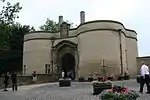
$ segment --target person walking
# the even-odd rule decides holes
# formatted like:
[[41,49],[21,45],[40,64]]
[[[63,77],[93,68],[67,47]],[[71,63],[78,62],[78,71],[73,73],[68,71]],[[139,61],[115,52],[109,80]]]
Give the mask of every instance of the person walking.
[[7,90],[9,77],[7,71],[4,76],[4,91],[9,91]]
[[65,73],[62,69],[61,77],[64,78],[65,78]]
[[17,74],[13,72],[11,76],[12,84],[12,88],[13,92],[15,89],[17,92]]
[[143,93],[143,89],[145,82],[147,86],[147,92],[145,93],[150,94],[150,90],[149,79],[150,81],[149,77],[150,79],[149,74],[149,70],[148,66],[144,63],[143,62],[140,70],[141,77],[140,84],[140,91],[138,92]]

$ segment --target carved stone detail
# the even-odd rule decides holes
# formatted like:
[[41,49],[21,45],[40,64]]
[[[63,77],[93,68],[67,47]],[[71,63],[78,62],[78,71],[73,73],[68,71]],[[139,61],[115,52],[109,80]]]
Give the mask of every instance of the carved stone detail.
[[69,34],[70,24],[69,24],[65,22],[63,22],[60,26],[60,37],[65,37],[69,36]]

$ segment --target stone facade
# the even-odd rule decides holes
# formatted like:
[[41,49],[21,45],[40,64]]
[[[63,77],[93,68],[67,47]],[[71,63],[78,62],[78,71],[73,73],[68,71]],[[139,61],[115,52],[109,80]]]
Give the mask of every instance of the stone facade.
[[[24,47],[23,66],[26,66],[23,71],[24,75],[31,75],[34,69],[38,74],[45,74],[45,64],[49,64],[51,71],[50,69],[50,74],[57,73],[61,73],[62,67],[65,66],[65,60],[62,61],[62,58],[66,59],[68,59],[64,57],[66,53],[67,53],[73,56],[75,64],[74,65],[73,64],[75,73],[76,79],[81,76],[88,77],[89,74],[95,75],[103,75],[102,66],[102,62],[103,60],[107,68],[105,68],[107,76],[111,75],[113,76],[117,76],[124,73],[124,72],[128,72],[130,76],[135,76],[137,73],[137,66],[136,57],[138,57],[137,40],[137,34],[135,31],[131,30],[125,28],[122,23],[116,21],[106,20],[98,20],[94,21],[86,22],[80,24],[77,28],[72,29],[68,30],[68,26],[66,30],[67,31],[61,31],[57,33],[53,34],[48,32],[40,32],[42,31],[28,33],[24,37]],[[73,63],[73,62],[68,60],[68,61]],[[69,24],[64,24],[67,25]]]

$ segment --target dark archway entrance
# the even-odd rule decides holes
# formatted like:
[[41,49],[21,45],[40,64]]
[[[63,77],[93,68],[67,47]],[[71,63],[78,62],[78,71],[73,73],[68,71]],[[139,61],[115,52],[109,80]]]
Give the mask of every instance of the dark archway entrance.
[[73,81],[75,78],[75,57],[70,53],[65,53],[62,57],[61,61],[61,65],[62,69],[65,73],[65,77],[68,77],[72,79]]
[[55,66],[54,68],[54,72],[56,72],[56,74],[60,74],[57,76],[60,77],[62,72],[63,69],[67,74],[68,72],[68,74],[72,72],[73,79],[72,77],[73,81],[74,80],[78,78],[78,50],[77,52],[78,48],[77,50],[78,45],[72,42],[67,40],[64,40],[58,43],[58,44],[54,46],[54,62]]

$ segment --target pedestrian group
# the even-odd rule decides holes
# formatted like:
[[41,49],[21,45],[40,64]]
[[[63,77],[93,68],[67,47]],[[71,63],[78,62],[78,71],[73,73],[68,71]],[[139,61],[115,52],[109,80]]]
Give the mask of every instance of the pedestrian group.
[[[10,78],[11,78],[12,85],[12,89],[13,91],[17,91],[17,82],[18,80],[17,73],[14,72],[12,73]],[[9,80],[9,74],[7,73],[5,73],[4,78],[4,91],[8,91],[7,88],[8,88]]]

